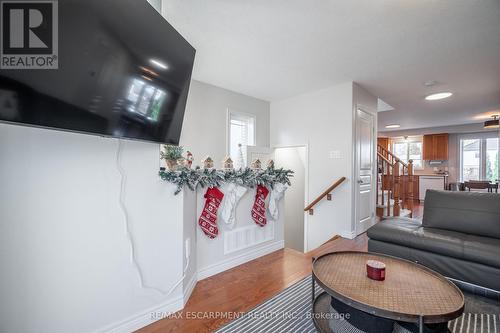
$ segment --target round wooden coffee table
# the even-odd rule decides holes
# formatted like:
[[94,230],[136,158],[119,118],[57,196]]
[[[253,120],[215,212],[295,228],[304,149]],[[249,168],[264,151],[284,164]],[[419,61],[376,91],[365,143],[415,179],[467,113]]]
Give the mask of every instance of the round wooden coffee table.
[[[444,323],[459,317],[464,312],[464,297],[461,291],[452,283],[440,274],[425,267],[409,261],[385,255],[363,252],[350,252],[336,252],[323,255],[313,260],[312,275],[313,319],[316,326],[321,332],[331,332],[328,319],[322,318],[321,313],[330,313],[330,296],[335,298],[355,309],[360,310],[375,316],[400,321],[418,324],[422,333],[424,324]],[[371,259],[381,261],[386,264],[386,276],[385,281],[377,281],[369,279],[366,275],[366,261]],[[314,298],[315,292],[315,283],[319,284],[325,292]]]

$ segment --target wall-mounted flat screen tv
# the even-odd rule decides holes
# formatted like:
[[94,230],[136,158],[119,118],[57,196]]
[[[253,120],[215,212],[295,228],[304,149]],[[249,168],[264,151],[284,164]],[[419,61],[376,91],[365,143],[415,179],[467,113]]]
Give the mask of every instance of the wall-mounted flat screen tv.
[[143,140],[161,143],[178,144],[183,120],[195,55],[195,49],[145,0],[60,0],[56,2],[45,1],[35,2],[2,2],[2,44],[0,76],[0,121],[35,126],[89,133],[113,137]]

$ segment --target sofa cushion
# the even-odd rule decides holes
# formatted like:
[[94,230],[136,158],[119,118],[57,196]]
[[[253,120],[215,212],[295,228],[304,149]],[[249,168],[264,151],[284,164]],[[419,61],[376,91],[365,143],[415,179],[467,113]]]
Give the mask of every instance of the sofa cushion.
[[476,262],[500,268],[500,239],[485,237],[480,236],[468,235],[465,241],[464,246],[464,259],[469,261]]
[[419,221],[413,219],[400,217],[390,217],[385,219],[368,229],[367,234],[369,238],[398,244],[409,244],[412,238],[412,233],[422,226]]
[[438,229],[426,228],[422,227],[413,234],[413,238],[410,242],[412,248],[423,250],[435,253],[460,259],[464,259],[464,246],[467,235],[462,233]]
[[500,194],[492,193],[466,192],[458,192],[427,190],[426,196],[422,226],[428,228],[436,228],[461,232],[468,234],[497,238],[500,239]]

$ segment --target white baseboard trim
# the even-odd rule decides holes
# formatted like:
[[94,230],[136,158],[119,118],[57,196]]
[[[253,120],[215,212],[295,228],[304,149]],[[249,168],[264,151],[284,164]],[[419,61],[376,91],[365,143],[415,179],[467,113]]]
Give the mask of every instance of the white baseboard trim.
[[[198,281],[196,272],[195,272],[186,286],[184,293],[176,298],[172,299],[126,319],[97,330],[96,333],[129,333],[144,327],[164,318],[168,315],[183,309],[196,285],[197,280]],[[155,313],[159,313],[156,318],[151,315]]]
[[[228,259],[195,272],[189,281],[184,290],[183,294],[175,298],[168,300],[163,303],[148,309],[130,317],[96,330],[95,333],[129,333],[144,327],[164,318],[168,315],[183,309],[190,297],[198,281],[242,264],[262,256],[284,248],[284,240],[270,243],[247,252],[241,255]],[[151,315],[155,313],[159,314],[155,317]]]
[[197,272],[194,272],[193,276],[192,277],[189,281],[187,285],[183,294],[183,305],[185,306],[191,295],[195,287],[198,280],[198,277]]
[[[169,314],[179,311],[184,307],[184,300],[182,294],[180,296],[148,309],[130,317],[102,328],[95,331],[95,333],[130,333],[153,323],[164,318]],[[158,313],[158,317],[153,317],[153,313]]]
[[354,231],[342,231],[341,233],[340,231],[340,236],[344,238],[350,239],[354,239],[356,236],[356,232]]
[[241,255],[228,259],[207,267],[198,270],[198,281],[214,275],[247,262],[262,256],[278,250],[284,248],[284,240],[280,240],[257,248],[249,251]]

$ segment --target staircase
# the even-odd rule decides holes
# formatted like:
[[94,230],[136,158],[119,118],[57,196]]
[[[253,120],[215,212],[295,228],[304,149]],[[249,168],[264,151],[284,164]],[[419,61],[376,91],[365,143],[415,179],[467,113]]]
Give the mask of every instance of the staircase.
[[411,160],[407,163],[403,162],[392,153],[379,144],[377,147],[377,164],[378,168],[377,177],[377,190],[376,207],[377,216],[381,218],[391,216],[397,216],[412,217],[414,200],[413,195],[413,161]]

